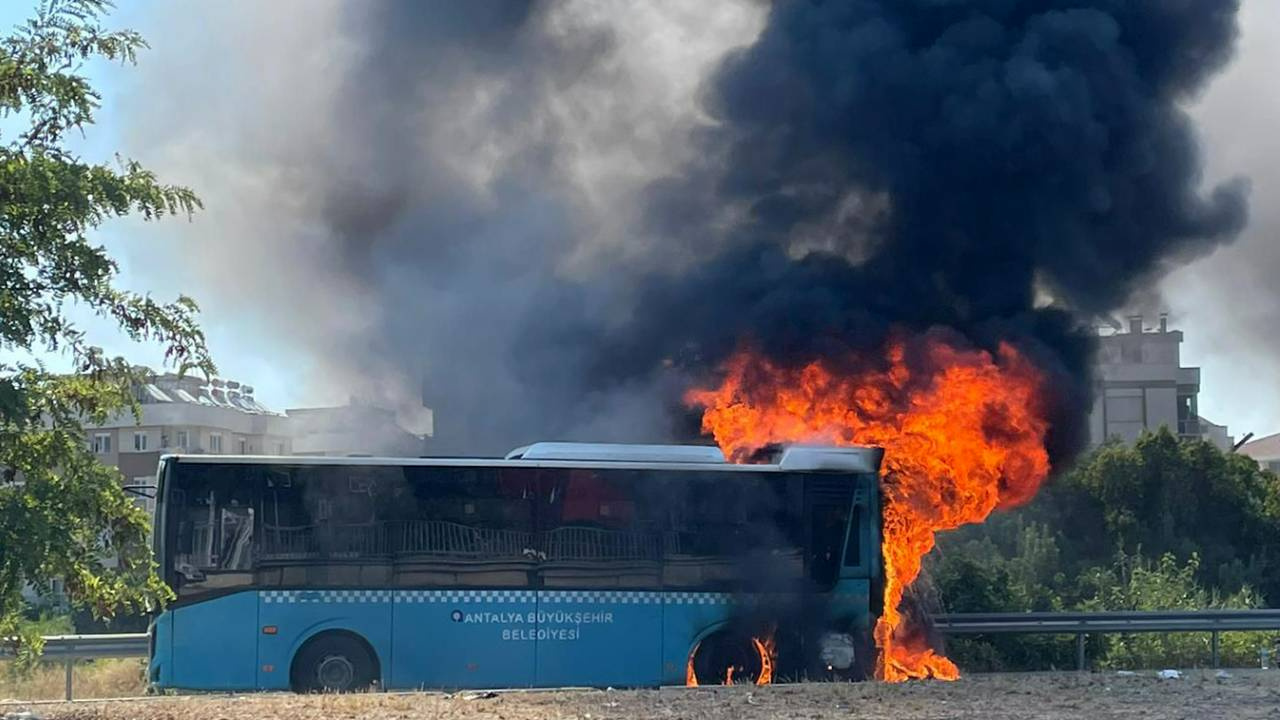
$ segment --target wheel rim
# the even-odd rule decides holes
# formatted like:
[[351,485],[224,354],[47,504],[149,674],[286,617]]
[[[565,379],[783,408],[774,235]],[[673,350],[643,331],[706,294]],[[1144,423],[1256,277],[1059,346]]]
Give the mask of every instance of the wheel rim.
[[324,689],[340,691],[350,689],[354,681],[355,671],[353,664],[344,656],[338,655],[325,657],[317,666],[316,675],[319,685]]

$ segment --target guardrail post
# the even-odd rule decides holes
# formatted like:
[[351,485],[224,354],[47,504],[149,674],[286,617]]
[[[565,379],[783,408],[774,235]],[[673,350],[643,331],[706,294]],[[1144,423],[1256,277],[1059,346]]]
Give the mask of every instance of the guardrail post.
[[65,700],[69,702],[73,699],[73,679],[74,657],[69,656],[65,660]]
[[1212,668],[1217,669],[1220,665],[1220,654],[1219,633],[1217,630],[1213,630],[1211,634],[1211,652]]
[[1086,671],[1086,633],[1077,633],[1076,638],[1076,649],[1077,669],[1080,673]]

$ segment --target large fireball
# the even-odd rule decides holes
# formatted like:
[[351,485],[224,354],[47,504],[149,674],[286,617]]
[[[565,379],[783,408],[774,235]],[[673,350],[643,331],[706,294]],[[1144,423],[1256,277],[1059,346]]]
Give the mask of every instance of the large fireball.
[[724,380],[717,388],[690,390],[685,401],[705,408],[701,425],[733,460],[745,460],[754,450],[773,443],[798,442],[874,445],[886,449],[882,472],[885,503],[883,513],[884,611],[874,631],[880,653],[876,676],[891,681],[930,677],[954,680],[959,674],[955,664],[930,649],[920,633],[912,631],[901,607],[905,589],[918,578],[923,557],[934,547],[935,533],[982,521],[996,508],[1017,505],[1032,497],[1049,472],[1041,374],[1013,347],[1003,343],[994,355],[985,351],[960,349],[941,339],[915,340],[909,358],[905,342],[891,342],[884,352],[885,363],[873,371],[835,371],[832,364],[817,360],[800,366],[779,364],[750,349],[741,349],[723,366]]

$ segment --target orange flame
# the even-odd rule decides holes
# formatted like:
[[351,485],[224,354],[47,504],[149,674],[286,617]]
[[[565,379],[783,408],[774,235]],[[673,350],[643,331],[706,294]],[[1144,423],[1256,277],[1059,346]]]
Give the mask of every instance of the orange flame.
[[756,680],[756,684],[761,686],[771,684],[773,677],[773,670],[776,657],[776,646],[773,635],[770,634],[764,638],[752,638],[752,642],[759,653],[761,661],[761,671]]
[[880,651],[876,676],[891,681],[930,677],[953,680],[960,675],[954,663],[934,652],[905,619],[901,607],[905,589],[919,577],[923,557],[933,548],[937,532],[984,520],[994,509],[1029,501],[1050,470],[1045,438],[1048,428],[1041,404],[1043,377],[1013,346],[1002,344],[994,357],[988,352],[961,349],[930,337],[908,364],[905,343],[892,341],[885,352],[888,370],[837,375],[821,360],[799,367],[781,366],[748,349],[739,350],[724,366],[725,379],[717,389],[694,389],[685,396],[688,403],[705,408],[701,427],[736,461],[746,460],[754,450],[774,443],[797,442],[876,445],[886,449],[882,482],[885,504],[883,509],[884,611],[873,632]]
[[[761,670],[755,682],[756,685],[766,685],[771,684],[773,677],[773,670],[776,659],[776,645],[772,631],[763,638],[752,637],[751,641],[753,646],[760,656]],[[686,667],[686,687],[700,687],[694,665],[694,660],[697,654],[700,643],[690,652]],[[723,685],[730,686],[734,684],[733,678],[736,671],[741,669],[731,665],[726,668]]]

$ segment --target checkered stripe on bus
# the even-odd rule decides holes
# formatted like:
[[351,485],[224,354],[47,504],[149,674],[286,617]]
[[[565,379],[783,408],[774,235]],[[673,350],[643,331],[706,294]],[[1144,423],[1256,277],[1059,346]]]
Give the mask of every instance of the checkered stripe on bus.
[[392,601],[392,590],[279,590],[277,591],[260,591],[260,599],[265,603],[287,604],[310,603],[332,603],[336,604],[357,603],[388,603]]
[[549,603],[600,603],[623,604],[661,604],[663,600],[663,594],[659,592],[627,591],[541,591],[539,595],[539,601]]
[[505,603],[532,602],[536,601],[536,591],[528,590],[449,590],[441,591],[408,590],[396,592],[395,603]]

